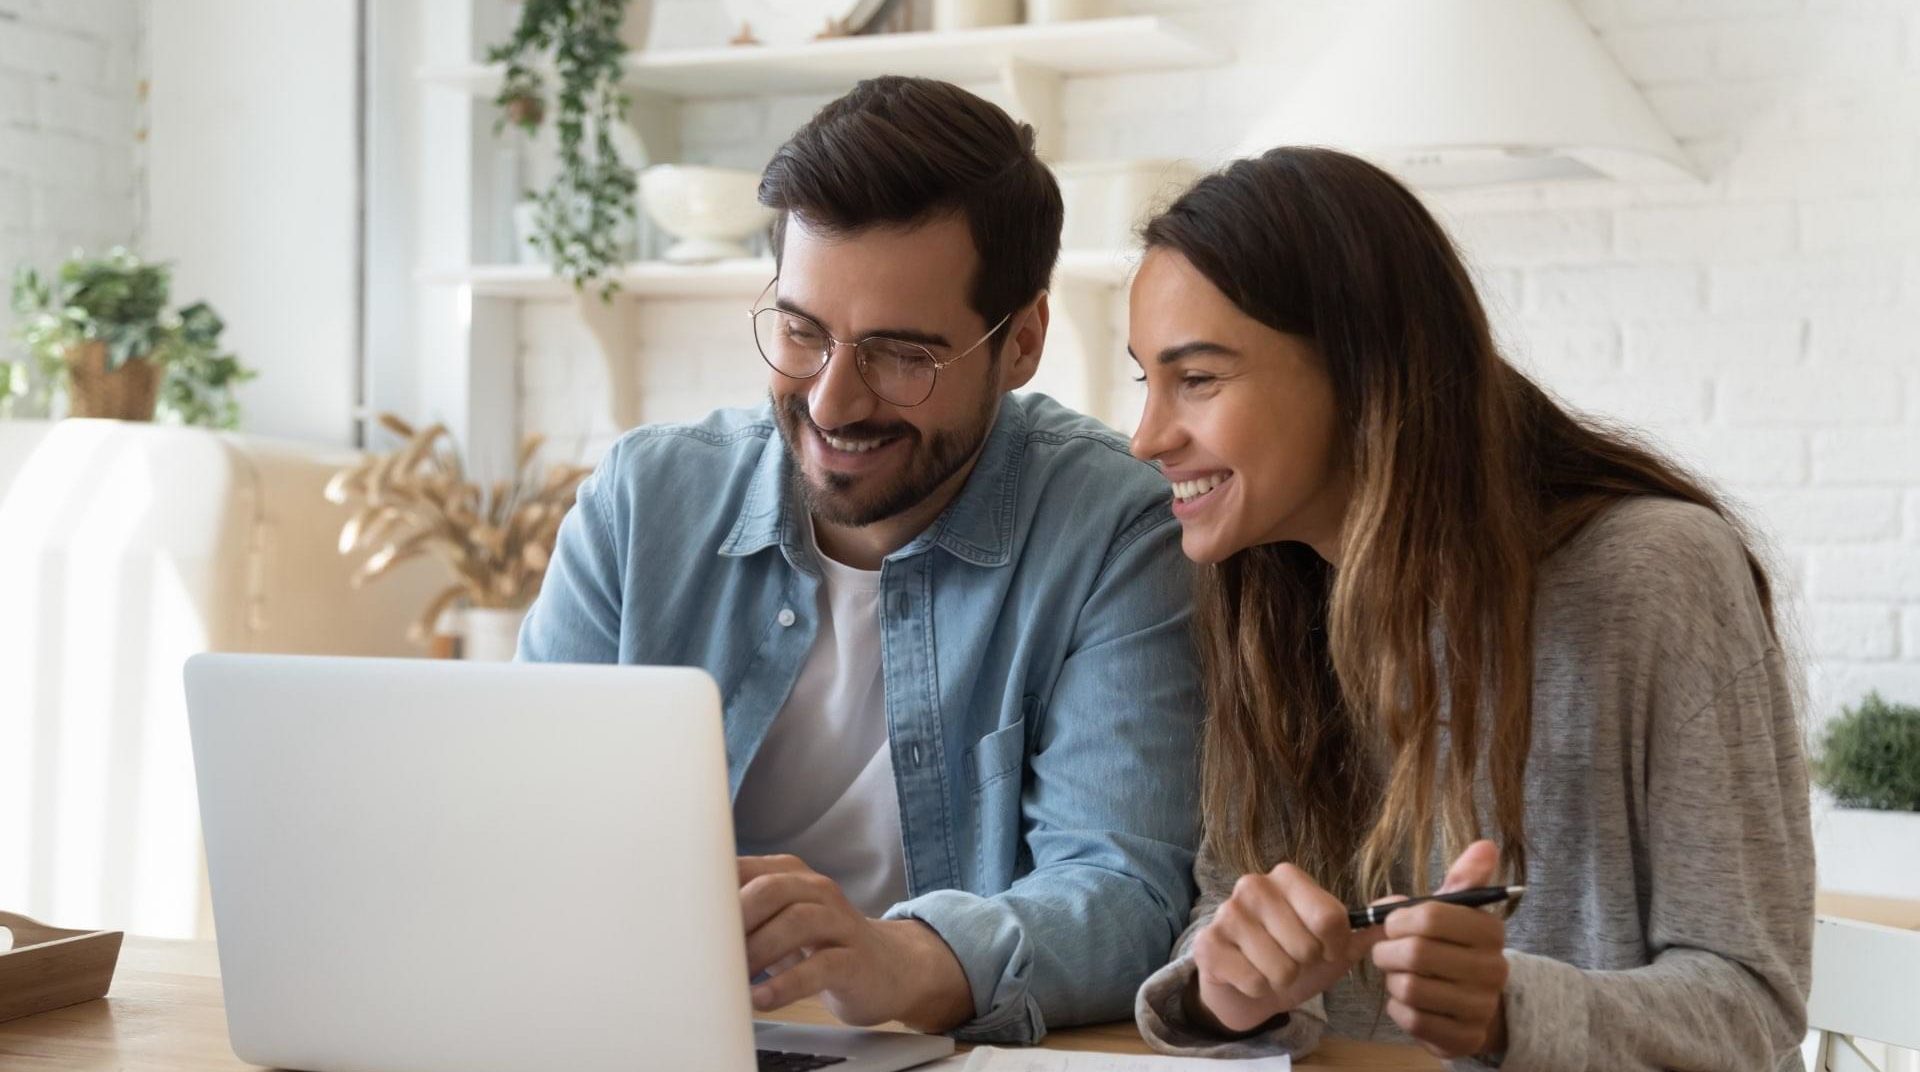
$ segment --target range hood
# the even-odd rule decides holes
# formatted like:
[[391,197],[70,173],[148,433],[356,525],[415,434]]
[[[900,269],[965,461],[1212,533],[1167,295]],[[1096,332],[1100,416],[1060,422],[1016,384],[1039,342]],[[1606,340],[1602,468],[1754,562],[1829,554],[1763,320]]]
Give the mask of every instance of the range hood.
[[1601,177],[1634,182],[1697,180],[1686,156],[1569,0],[1363,0],[1354,9],[1328,50],[1273,112],[1254,126],[1240,150],[1246,156],[1282,144],[1331,146],[1369,157],[1416,186],[1439,188]]

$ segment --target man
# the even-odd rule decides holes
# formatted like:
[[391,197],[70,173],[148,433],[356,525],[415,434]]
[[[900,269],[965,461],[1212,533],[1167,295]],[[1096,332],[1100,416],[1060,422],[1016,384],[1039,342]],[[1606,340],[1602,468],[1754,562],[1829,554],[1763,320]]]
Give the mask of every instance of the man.
[[520,644],[526,660],[701,665],[722,689],[754,1007],[766,1011],[815,994],[850,1024],[894,1020],[976,1041],[1036,1042],[1050,1026],[1127,1017],[1138,982],[1164,961],[1189,912],[1194,816],[1192,773],[1200,695],[1188,632],[1188,578],[1165,481],[1108,429],[1038,396],[1010,396],[1035,374],[1049,321],[1045,290],[1058,250],[1063,210],[1056,182],[1033,152],[1033,132],[991,104],[946,83],[891,77],[864,82],[800,129],[765,169],[760,200],[781,212],[773,234],[778,270],[753,315],[754,343],[771,370],[769,406],[717,413],[694,425],[637,428],[617,443],[582,490]]

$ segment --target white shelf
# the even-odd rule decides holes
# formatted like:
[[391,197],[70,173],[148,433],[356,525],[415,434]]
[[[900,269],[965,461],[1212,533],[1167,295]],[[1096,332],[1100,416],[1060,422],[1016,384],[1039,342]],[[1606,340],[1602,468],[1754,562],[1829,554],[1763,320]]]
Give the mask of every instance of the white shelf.
[[[686,266],[659,261],[629,263],[613,275],[622,296],[665,298],[723,297],[745,293],[748,299],[774,275],[771,259],[741,259]],[[536,264],[495,264],[458,269],[425,271],[420,276],[421,281],[432,285],[468,286],[476,296],[527,298],[563,297],[572,294],[575,288],[569,279],[554,274],[548,266]]]
[[[996,80],[1012,64],[1070,76],[1172,69],[1224,62],[1228,57],[1217,48],[1160,17],[1140,16],[947,32],[918,32],[864,35],[793,46],[736,46],[637,53],[627,56],[625,86],[675,97],[707,97],[838,90],[863,77],[885,73],[922,76],[960,83]],[[498,64],[422,69],[422,81],[490,98],[497,91],[504,69]]]
[[[655,261],[630,263],[613,276],[620,288],[617,296],[640,298],[737,298],[749,302],[775,274],[771,258],[753,258],[689,265]],[[533,299],[565,297],[575,292],[572,283],[541,264],[479,265],[464,269],[422,272],[419,280],[434,285],[470,287],[475,296]],[[1124,284],[1138,260],[1137,252],[1122,250],[1064,250],[1056,270],[1057,279],[1101,286],[1118,286]]]

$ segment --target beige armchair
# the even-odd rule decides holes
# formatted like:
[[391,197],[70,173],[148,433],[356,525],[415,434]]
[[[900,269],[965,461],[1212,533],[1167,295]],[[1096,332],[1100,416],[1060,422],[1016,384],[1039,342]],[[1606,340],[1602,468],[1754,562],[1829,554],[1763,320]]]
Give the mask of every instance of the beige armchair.
[[438,562],[416,561],[358,592],[347,587],[352,564],[334,546],[347,510],[324,501],[322,490],[331,473],[352,457],[347,451],[207,431],[108,421],[0,422],[0,906],[60,925],[183,937],[210,933],[194,783],[181,680],[181,663],[194,652],[223,651],[410,656],[424,653],[405,638],[406,626],[445,579]]

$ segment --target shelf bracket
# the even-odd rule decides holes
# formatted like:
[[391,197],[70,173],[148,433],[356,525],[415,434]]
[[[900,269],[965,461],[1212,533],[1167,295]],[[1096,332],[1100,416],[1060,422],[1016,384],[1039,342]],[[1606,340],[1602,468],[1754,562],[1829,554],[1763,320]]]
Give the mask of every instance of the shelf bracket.
[[1008,58],[1000,67],[1001,87],[1009,99],[1014,116],[1031,124],[1036,132],[1036,146],[1039,157],[1046,160],[1058,160],[1061,147],[1062,114],[1061,103],[1064,78],[1058,70],[1040,66],[1015,58]]

